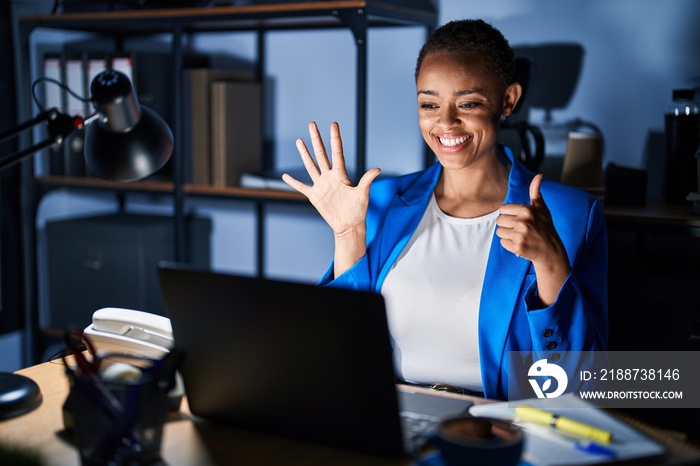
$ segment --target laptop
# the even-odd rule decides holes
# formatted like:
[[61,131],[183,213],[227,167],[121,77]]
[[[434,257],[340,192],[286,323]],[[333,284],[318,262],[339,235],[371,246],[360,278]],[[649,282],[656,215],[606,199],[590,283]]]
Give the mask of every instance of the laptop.
[[390,339],[383,298],[380,294],[235,275],[174,264],[160,264],[158,271],[166,312],[172,323],[175,345],[184,355],[181,371],[190,410],[197,416],[215,422],[376,455],[399,457],[410,453],[410,433],[405,432],[401,419],[420,419],[434,422],[445,416],[466,411],[472,402],[407,390],[397,390]]

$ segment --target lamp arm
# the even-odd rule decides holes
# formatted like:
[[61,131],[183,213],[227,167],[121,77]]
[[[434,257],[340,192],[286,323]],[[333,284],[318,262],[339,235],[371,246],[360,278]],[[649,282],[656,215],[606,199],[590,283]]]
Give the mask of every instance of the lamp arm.
[[84,126],[84,122],[83,118],[76,116],[74,117],[61,113],[57,109],[53,108],[39,114],[34,118],[18,125],[15,127],[0,133],[0,142],[17,135],[21,132],[45,121],[47,122],[49,135],[46,139],[32,146],[0,158],[0,170],[1,170],[19,161],[25,157],[35,152],[52,145],[61,145],[67,136]]

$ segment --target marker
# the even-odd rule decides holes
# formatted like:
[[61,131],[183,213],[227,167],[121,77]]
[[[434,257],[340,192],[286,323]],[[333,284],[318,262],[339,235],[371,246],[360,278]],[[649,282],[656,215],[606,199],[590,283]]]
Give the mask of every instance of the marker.
[[526,406],[519,406],[515,408],[515,415],[518,419],[552,427],[564,432],[602,443],[610,443],[612,439],[612,433],[608,431],[546,411]]
[[[527,433],[540,436],[551,441],[570,447],[578,451],[593,455],[598,455],[613,458],[616,456],[616,452],[611,448],[599,444],[588,440],[574,440],[569,435],[548,427],[526,422],[517,421],[516,424],[523,428]],[[547,461],[539,460],[531,451],[524,453],[523,459],[535,464],[542,464]],[[526,453],[529,459],[524,458]]]

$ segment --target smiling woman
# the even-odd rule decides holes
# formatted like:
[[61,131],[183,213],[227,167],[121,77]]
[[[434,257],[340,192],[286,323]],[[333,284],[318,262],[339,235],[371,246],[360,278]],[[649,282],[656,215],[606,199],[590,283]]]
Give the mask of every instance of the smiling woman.
[[407,382],[429,386],[453,387],[457,390],[502,399],[524,395],[508,392],[508,351],[532,352],[533,357],[557,360],[561,351],[603,351],[607,344],[607,245],[601,202],[586,193],[544,179],[528,171],[507,147],[497,144],[501,117],[511,114],[522,93],[521,84],[513,81],[514,53],[501,32],[480,20],[453,21],[435,30],[419,53],[415,74],[420,128],[423,138],[438,160],[431,168],[412,174],[374,181],[380,169],[370,169],[354,187],[347,176],[339,125],[330,126],[330,158],[314,122],[309,128],[314,157],[300,138],[296,146],[313,183],[309,186],[285,174],[284,181],[307,197],[332,229],[335,237],[335,258],[320,284],[373,291],[384,295],[392,335],[397,376]]

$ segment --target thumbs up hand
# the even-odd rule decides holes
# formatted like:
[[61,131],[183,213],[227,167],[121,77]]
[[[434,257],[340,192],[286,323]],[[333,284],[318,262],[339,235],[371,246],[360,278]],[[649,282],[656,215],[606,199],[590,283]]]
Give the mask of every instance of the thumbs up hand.
[[497,235],[500,239],[501,245],[508,251],[518,256],[529,260],[533,263],[537,275],[539,295],[544,304],[550,304],[554,301],[559,290],[571,269],[565,248],[554,226],[550,212],[540,191],[542,175],[538,174],[533,179],[529,188],[530,204],[505,204],[499,209],[500,214],[497,220]]
[[534,262],[544,260],[549,256],[558,254],[563,250],[563,246],[553,224],[549,210],[540,192],[540,187],[543,175],[539,174],[533,178],[529,189],[530,197],[530,204],[505,204],[500,209],[500,215],[497,220],[497,234],[501,240],[501,245],[507,250],[519,256],[530,260]]

